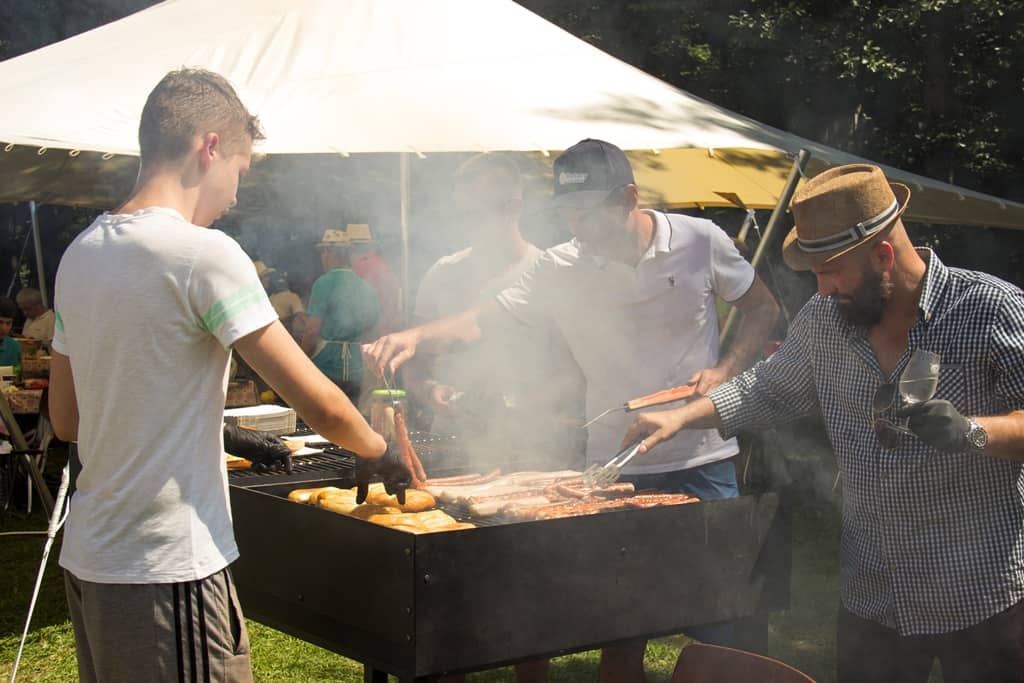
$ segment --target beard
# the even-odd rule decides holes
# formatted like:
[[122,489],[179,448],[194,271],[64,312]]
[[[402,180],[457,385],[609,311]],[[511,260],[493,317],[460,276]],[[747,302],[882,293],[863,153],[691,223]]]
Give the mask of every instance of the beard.
[[880,322],[887,302],[891,296],[892,286],[887,276],[869,269],[865,269],[861,284],[850,294],[848,301],[837,301],[837,308],[842,318],[852,325],[870,328]]

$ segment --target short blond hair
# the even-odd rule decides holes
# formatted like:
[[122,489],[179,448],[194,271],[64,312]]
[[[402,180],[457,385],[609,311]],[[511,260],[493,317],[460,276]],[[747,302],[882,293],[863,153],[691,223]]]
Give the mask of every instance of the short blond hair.
[[257,117],[248,111],[229,82],[222,75],[203,69],[182,68],[168,73],[156,86],[148,97],[142,112],[139,129],[140,156],[142,164],[179,160],[187,153],[195,136],[211,132],[217,133],[227,154],[240,153],[254,142],[265,138]]

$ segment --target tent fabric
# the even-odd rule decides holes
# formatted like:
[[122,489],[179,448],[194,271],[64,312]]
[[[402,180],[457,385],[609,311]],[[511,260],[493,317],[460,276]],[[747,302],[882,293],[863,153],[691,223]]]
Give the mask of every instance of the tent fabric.
[[[692,96],[606,54],[508,0],[200,0],[169,0],[123,19],[0,64],[0,83],[10,95],[0,110],[0,151],[0,200],[36,199],[98,205],[97,197],[118,187],[131,164],[119,158],[98,160],[87,152],[137,155],[137,121],[148,92],[167,71],[184,65],[205,67],[224,74],[263,121],[268,137],[258,150],[270,154],[328,154],[535,151],[553,153],[585,137],[605,138],[645,159],[640,181],[667,206],[742,206],[767,209],[777,202],[794,153],[807,148],[818,161],[829,165],[864,160],[765,125]],[[917,189],[907,216],[913,220],[1024,227],[1024,206],[884,166],[887,174]],[[106,185],[96,176],[110,170],[115,180]]]

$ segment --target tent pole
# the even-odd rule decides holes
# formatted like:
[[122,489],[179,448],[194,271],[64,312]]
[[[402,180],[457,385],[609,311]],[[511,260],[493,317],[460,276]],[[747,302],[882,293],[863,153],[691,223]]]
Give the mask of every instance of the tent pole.
[[37,276],[42,303],[44,307],[49,307],[46,278],[39,225],[37,214],[37,206],[35,201],[29,201],[33,236],[34,248],[36,260]]
[[[751,260],[751,264],[756,268],[760,262],[767,247],[772,241],[772,236],[788,210],[789,204],[811,156],[809,150],[801,149],[794,161],[787,181]],[[720,335],[720,340],[725,340],[733,327],[737,313],[737,309],[732,307]]]
[[409,278],[409,234],[408,225],[409,203],[410,169],[409,153],[402,152],[399,159],[400,191],[400,224],[401,246],[401,283],[402,291],[401,295],[403,323],[406,328],[410,322],[410,308],[409,303],[410,299]]

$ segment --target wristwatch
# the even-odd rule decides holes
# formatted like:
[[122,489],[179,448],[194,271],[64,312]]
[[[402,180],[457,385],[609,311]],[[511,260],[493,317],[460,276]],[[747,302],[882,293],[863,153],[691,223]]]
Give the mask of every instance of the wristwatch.
[[967,448],[973,452],[980,453],[988,446],[989,439],[987,432],[981,425],[971,418],[967,418],[968,422],[968,429],[965,435],[965,440]]

